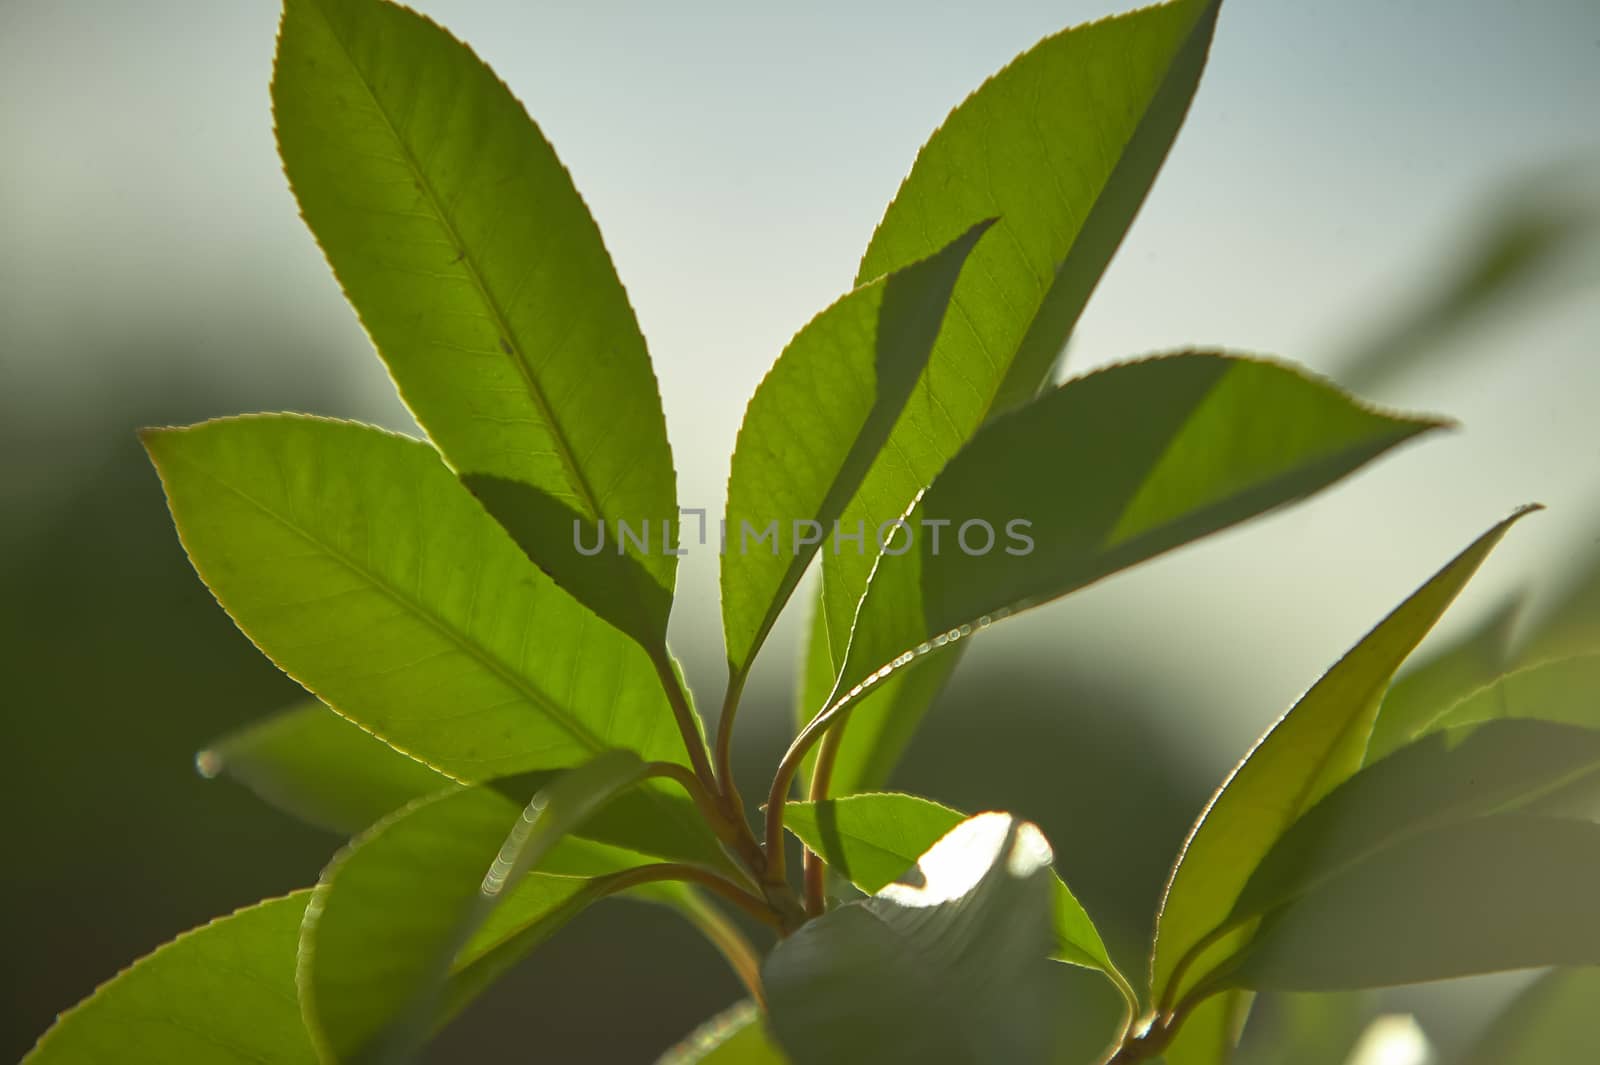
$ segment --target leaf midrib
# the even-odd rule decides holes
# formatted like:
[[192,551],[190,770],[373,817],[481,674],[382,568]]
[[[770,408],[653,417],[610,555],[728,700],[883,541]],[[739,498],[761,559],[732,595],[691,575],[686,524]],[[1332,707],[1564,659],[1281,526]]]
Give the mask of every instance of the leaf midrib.
[[[572,487],[590,518],[604,517],[596,496],[575,459],[562,427],[522,353],[523,349],[506,313],[490,290],[472,249],[445,208],[415,153],[404,138],[342,35],[323,9],[321,0],[313,0],[312,4],[338,46],[399,150],[400,156],[412,173],[433,214],[460,254],[460,262],[487,309],[504,345],[504,350],[523,382],[527,393],[550,431],[551,442]],[[482,64],[474,52],[452,37],[451,42],[467,50],[473,62]]]

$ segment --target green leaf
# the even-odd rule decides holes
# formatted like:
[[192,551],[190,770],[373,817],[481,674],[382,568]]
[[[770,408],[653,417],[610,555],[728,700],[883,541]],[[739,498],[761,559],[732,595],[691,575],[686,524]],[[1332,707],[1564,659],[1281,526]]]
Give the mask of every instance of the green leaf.
[[208,779],[223,774],[238,780],[266,802],[309,824],[343,835],[353,835],[412,800],[457,786],[455,780],[404,754],[314,699],[280,711],[222,737],[197,756],[197,765]]
[[1249,927],[1221,934],[1252,874],[1277,841],[1306,810],[1359,769],[1379,702],[1394,673],[1444,612],[1513,522],[1528,512],[1523,510],[1493,527],[1437,573],[1341,658],[1268,732],[1216,793],[1190,834],[1168,884],[1159,919],[1152,968],[1152,988],[1162,1005],[1175,1004],[1204,976],[1238,950],[1249,937]]
[[1600,1001],[1600,968],[1557,969],[1542,977],[1515,999],[1508,1009],[1494,1021],[1466,1055],[1459,1065],[1549,1065],[1560,1062],[1593,1061],[1600,1052],[1600,1031],[1595,1022],[1595,1004]]
[[[465,963],[512,939],[522,954],[593,900],[592,882],[572,877],[528,876],[572,828],[613,797],[642,780],[645,765],[628,752],[610,752],[546,785],[522,811],[495,790],[477,787],[421,801],[381,822],[332,861],[315,891],[301,935],[299,986],[306,1018],[319,1045],[338,1061],[405,1061],[411,1058],[448,1002],[446,983]],[[510,963],[504,954],[496,954],[496,965]]]
[[787,1065],[787,1060],[768,1034],[759,1011],[752,1002],[744,1001],[730,1008],[702,1025],[657,1061],[657,1065]]
[[1565,590],[1553,607],[1533,625],[1517,652],[1517,665],[1529,665],[1544,661],[1600,652],[1600,552],[1595,552],[1563,580]]
[[1262,990],[1340,990],[1431,981],[1489,972],[1555,965],[1600,965],[1600,924],[1595,918],[1595,884],[1600,882],[1600,825],[1568,819],[1505,814],[1440,827],[1414,836],[1339,873],[1266,919],[1240,959],[1220,975],[1225,984]]
[[1512,599],[1481,619],[1462,636],[1408,668],[1390,686],[1382,700],[1365,755],[1367,765],[1380,760],[1421,734],[1427,724],[1460,700],[1501,675],[1509,653],[1511,631],[1521,608],[1520,600]]
[[[460,783],[418,763],[317,702],[309,702],[274,715],[229,736],[198,756],[203,772],[233,775],[270,803],[299,818],[345,835],[354,835],[413,800],[461,787]],[[573,833],[584,839],[646,855],[731,869],[730,861],[688,797],[673,785],[649,785],[622,793]],[[489,785],[519,806],[562,771],[542,771],[496,780]]]
[[1056,1042],[1049,952],[1051,948],[1049,846],[1035,827],[1000,813],[970,818],[942,839],[904,876],[869,899],[845,904],[810,922],[775,947],[763,966],[771,1030],[795,1065],[858,1065],[915,1061],[954,1065],[986,1065],[996,1062],[1036,1065],[1047,1061]]
[[[850,719],[833,726],[841,732],[827,791],[833,797],[882,790],[889,782],[893,771],[926,714],[957,667],[966,647],[960,644],[938,656],[925,656],[896,672],[866,693],[850,712]],[[795,704],[795,725],[797,733],[827,707],[837,673],[829,647],[825,619],[820,599],[815,599],[804,649]],[[809,751],[799,779],[809,781],[816,757],[815,749]]]
[[[1135,216],[1182,122],[1205,61],[1219,5],[1209,0],[1182,0],[1068,29],[1037,44],[991,78],[955,110],[925,144],[869,244],[857,282],[884,275],[930,255],[981,219],[999,216],[996,231],[976,250],[953,295],[952,327],[942,332],[918,391],[841,520],[848,530],[862,523],[869,538],[883,523],[900,517],[985,420],[1033,395],[1049,372],[1100,276]],[[877,553],[825,556],[823,593],[832,647],[845,649]]]
[[[550,145],[505,85],[463,44],[413,10],[376,0],[286,0],[271,95],[280,152],[300,208],[407,404],[455,469],[470,480],[542,567],[606,618],[650,646],[662,641],[674,583],[676,510],[674,474],[658,390],[643,338],[595,223]],[[575,549],[574,519],[593,537],[596,523],[648,531],[650,548],[585,556]]]
[[983,428],[930,486],[876,569],[860,610],[834,699],[889,667],[951,643],[989,622],[1063,595],[1165,551],[1318,491],[1437,422],[1389,415],[1363,407],[1332,386],[1276,363],[1206,354],[1183,354],[1120,365],[1070,382]]
[[1344,1065],[1361,1037],[1372,1009],[1370,996],[1359,993],[1285,994],[1260,996],[1253,1007],[1237,1059],[1239,1065],[1279,1065],[1285,1061],[1297,1065]]
[[77,1006],[62,1014],[24,1061],[28,1065],[82,1065],[89,1062],[116,1062],[122,1065],[314,1065],[318,1060],[302,1024],[295,983],[297,931],[311,892],[303,891],[251,906],[179,936],[115,976]]
[[1162,1056],[1163,1065],[1227,1065],[1232,1061],[1242,1028],[1251,1008],[1251,996],[1243,992],[1231,991],[1214,997],[1201,1004],[1185,1018],[1177,1034]]
[[721,556],[722,609],[730,672],[742,677],[820,544],[833,541],[834,524],[881,450],[927,362],[963,264],[991,222],[979,222],[933,256],[858,287],[815,317],[791,341],[750,399],[733,456],[724,527],[729,541]]
[[[920,857],[966,819],[966,814],[919,797],[894,792],[853,796],[819,802],[791,802],[786,806],[785,826],[838,873],[867,894],[875,894],[901,877]],[[1058,960],[1104,972],[1116,983],[1121,980],[1090,917],[1057,873],[1052,878],[1052,916],[1056,939],[1054,955]]]
[[1587,654],[1533,665],[1505,675],[1455,704],[1428,725],[1429,730],[1452,728],[1499,719],[1530,719],[1568,724],[1590,729],[1600,729],[1600,654]]
[[655,671],[639,647],[584,608],[528,561],[425,444],[355,424],[299,416],[275,415],[225,419],[183,429],[146,432],[144,441],[160,473],[180,536],[198,572],[236,622],[280,667],[339,712],[398,748],[463,780],[478,781],[529,770],[572,766],[608,748],[632,749],[646,759],[683,761],[686,753]]
[[1338,786],[1283,833],[1260,861],[1234,905],[1228,923],[1239,925],[1295,898],[1359,862],[1422,831],[1513,808],[1573,780],[1600,771],[1600,731],[1530,720],[1505,720],[1434,733],[1361,770]]

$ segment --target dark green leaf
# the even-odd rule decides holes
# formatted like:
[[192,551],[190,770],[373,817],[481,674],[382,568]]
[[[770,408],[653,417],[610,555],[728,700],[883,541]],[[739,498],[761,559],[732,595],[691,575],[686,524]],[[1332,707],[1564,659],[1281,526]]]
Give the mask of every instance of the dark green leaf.
[[876,569],[860,610],[835,697],[892,665],[945,645],[992,621],[1055,598],[1175,547],[1320,490],[1393,447],[1439,423],[1384,414],[1362,406],[1334,387],[1276,363],[1206,354],[1182,354],[1121,365],[1070,382],[983,428],[930,486]]
[[1159,918],[1152,970],[1154,991],[1162,1004],[1174,1004],[1201,978],[1236,952],[1249,937],[1249,926],[1221,936],[1242,891],[1261,861],[1301,814],[1359,769],[1381,696],[1400,665],[1442,615],[1511,524],[1526,513],[1525,509],[1493,527],[1430,579],[1349,651],[1273,726],[1218,791],[1191,832],[1167,888]]
[[295,983],[297,932],[311,892],[302,891],[246,908],[179,936],[108,981],[80,1004],[63,1014],[24,1060],[27,1065],[85,1065],[96,1062],[116,1062],[122,1065],[316,1065],[318,1058],[302,1024]]
[[1551,1065],[1592,1061],[1600,1057],[1600,1025],[1596,1024],[1595,1006],[1600,1002],[1600,968],[1554,969],[1523,992],[1477,1041],[1459,1065]]
[[[922,149],[871,241],[858,273],[860,283],[927,257],[981,219],[999,216],[997,229],[976,252],[953,297],[952,327],[942,333],[916,396],[892,432],[890,443],[841,518],[847,529],[862,523],[868,537],[883,523],[899,517],[986,419],[1034,395],[1057,357],[1091,292],[1140,206],[1181,124],[1203,68],[1218,8],[1210,0],[1179,0],[1069,29],[1042,41],[1001,70],[951,113]],[[877,552],[825,556],[823,593],[832,647],[845,648]]]
[[[863,891],[873,895],[901,877],[924,854],[968,816],[927,799],[896,793],[854,795],[819,803],[793,802],[786,807],[785,826],[833,869]],[[1059,960],[1105,972],[1116,983],[1122,981],[1090,917],[1057,874],[1052,877],[1052,917],[1056,938],[1055,955]]]
[[1567,782],[1600,771],[1600,731],[1531,720],[1503,720],[1434,733],[1361,770],[1338,786],[1284,832],[1260,861],[1236,902],[1228,923],[1241,924],[1295,898],[1359,862],[1422,831],[1519,806]]
[[1043,1065],[1058,1041],[1052,1008],[1049,846],[1035,827],[1002,814],[984,814],[964,822],[924,855],[911,870],[869,899],[842,905],[780,942],[763,966],[772,1030],[794,1065],[866,1065],[913,1061],[935,1065]]
[[511,959],[491,948],[512,939],[524,953],[592,900],[589,881],[577,877],[527,876],[573,828],[611,798],[641,781],[645,767],[633,754],[611,751],[549,783],[523,811],[494,789],[472,788],[420,801],[373,827],[331,863],[316,890],[302,930],[299,985],[307,1019],[320,1046],[341,1061],[409,1061],[442,1011],[462,1004],[451,1000],[446,984],[466,964],[486,955],[502,966]]
[[1222,975],[1227,984],[1265,990],[1337,990],[1395,985],[1539,966],[1600,964],[1600,922],[1595,921],[1595,885],[1600,882],[1600,825],[1567,819],[1506,814],[1449,825],[1418,834],[1334,876],[1265,920],[1240,960]]
[[197,570],[242,629],[284,670],[344,715],[393,745],[461,779],[476,781],[529,770],[570,766],[611,747],[631,749],[648,759],[684,761],[686,753],[654,669],[639,647],[584,608],[530,563],[425,444],[356,424],[276,414],[220,420],[184,429],[146,432],[145,443],[160,472],[181,538]]
[[759,1012],[753,1003],[745,1001],[721,1013],[698,1028],[683,1041],[658,1060],[657,1065],[787,1065],[787,1060],[768,1034]]
[[[503,515],[539,564],[606,618],[648,644],[661,643],[674,583],[676,509],[674,474],[657,387],[643,338],[594,222],[552,148],[505,85],[465,46],[413,10],[377,0],[286,0],[271,92],[280,152],[301,210],[411,410],[459,473],[482,480],[485,503]],[[583,522],[587,544],[603,521],[613,535],[612,549],[587,558],[575,549],[573,519]],[[614,552],[618,520],[651,537],[649,549]]]
[[314,699],[279,712],[225,736],[197,756],[197,765],[207,778],[225,774],[240,781],[267,802],[306,822],[342,835],[354,835],[413,799],[457,786],[451,778],[402,753]]
[[1280,994],[1260,996],[1252,1008],[1237,1059],[1238,1065],[1346,1065],[1363,1032],[1372,1008],[1370,996],[1359,993],[1333,993],[1329,994]]
[[733,456],[724,526],[728,542],[721,556],[722,611],[730,672],[741,677],[822,542],[837,550],[833,525],[880,452],[927,362],[963,263],[991,222],[980,222],[934,256],[862,285],[819,314],[796,335],[758,387],[747,409]]

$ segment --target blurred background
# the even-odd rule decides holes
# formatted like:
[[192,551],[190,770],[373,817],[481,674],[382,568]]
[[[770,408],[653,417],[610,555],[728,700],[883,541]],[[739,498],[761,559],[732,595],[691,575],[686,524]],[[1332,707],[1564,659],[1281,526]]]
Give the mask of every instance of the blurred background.
[[[1600,6],[1586,0],[1508,6],[1491,0],[1229,0],[1188,126],[1071,343],[1067,373],[1131,355],[1198,344],[1286,356],[1382,402],[1453,415],[1463,427],[1408,448],[1315,501],[1166,558],[1005,626],[975,644],[895,781],[968,809],[1009,808],[1044,825],[1063,871],[1134,972],[1169,862],[1205,798],[1255,737],[1388,608],[1485,527],[1528,500],[1551,508],[1518,528],[1440,629],[1446,640],[1519,591],[1536,619],[1600,556],[1600,128]],[[192,753],[217,734],[292,700],[297,692],[233,628],[186,564],[133,428],[271,408],[330,413],[413,429],[298,217],[275,157],[267,94],[277,11],[271,0],[0,0],[0,668],[9,859],[2,889],[8,991],[0,1018],[0,1057],[17,1058],[58,1011],[175,932],[258,898],[310,883],[339,841],[291,822],[231,783],[201,780]],[[776,5],[421,1],[504,75],[562,154],[601,225],[655,355],[685,504],[717,510],[744,401],[792,332],[847,287],[874,224],[927,133],[984,77],[1046,33],[1124,6],[1116,0]],[[619,902],[590,911],[458,1023],[439,1044],[437,1061],[541,1060],[641,1063],[739,993],[710,950],[668,913]],[[714,555],[697,554],[682,567],[674,642],[705,705],[721,692]],[[742,767],[766,775],[788,739],[794,619],[776,633],[742,717]],[[1468,1038],[1502,979],[1394,994],[1384,1005],[1418,1012],[1443,1046]]]

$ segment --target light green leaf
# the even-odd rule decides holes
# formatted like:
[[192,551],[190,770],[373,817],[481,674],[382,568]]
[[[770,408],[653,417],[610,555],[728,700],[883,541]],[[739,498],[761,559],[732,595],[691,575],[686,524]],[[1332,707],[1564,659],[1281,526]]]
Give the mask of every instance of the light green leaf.
[[1054,598],[1202,536],[1312,494],[1438,422],[1389,415],[1363,407],[1332,386],[1277,363],[1207,354],[1183,354],[1124,364],[1080,378],[985,426],[930,486],[876,569],[860,610],[835,698],[895,665],[953,642],[978,627]]
[[[355,841],[330,864],[314,893],[301,934],[299,986],[307,1021],[319,1046],[338,1061],[409,1061],[448,1003],[447,980],[468,961],[484,956],[496,945],[515,939],[522,954],[593,900],[590,882],[580,878],[528,875],[572,829],[603,804],[643,779],[644,765],[631,753],[611,751],[549,783],[523,811],[495,790],[478,787],[423,800],[386,819]],[[497,964],[510,963],[505,954],[495,954]]]
[[1463,698],[1502,674],[1509,654],[1511,631],[1520,610],[1520,600],[1512,599],[1481,619],[1465,634],[1405,670],[1385,692],[1369,741],[1365,759],[1367,765],[1382,759],[1420,734],[1428,723]]
[[314,1065],[318,1060],[303,1026],[294,983],[297,931],[310,894],[308,890],[248,907],[179,936],[115,976],[59,1019],[24,1060],[27,1065],[84,1065],[91,1062],[116,1062],[120,1065]]
[[148,431],[143,439],[160,473],[180,536],[197,570],[236,622],[275,663],[338,711],[388,742],[460,779],[478,781],[530,770],[574,765],[609,747],[631,749],[647,759],[684,761],[686,753],[655,671],[639,647],[584,608],[528,561],[425,444],[360,425],[300,416],[276,415],[224,419],[184,429]]
[[196,757],[201,772],[209,778],[224,774],[244,784],[266,802],[303,821],[342,835],[353,835],[412,800],[458,785],[453,779],[404,754],[313,699],[280,711],[222,737]]
[[763,966],[771,1029],[794,1065],[876,1065],[883,1062],[925,1062],[931,1065],[1043,1065],[1059,1040],[1052,1004],[1050,907],[1049,846],[1035,827],[1002,814],[986,814],[967,820],[939,841],[903,878],[867,900],[845,904],[810,922],[776,946]]
[[[724,527],[729,541],[721,556],[722,611],[730,672],[741,678],[822,542],[838,552],[834,524],[882,448],[926,364],[962,266],[991,222],[979,222],[935,255],[859,286],[813,319],[791,341],[750,399],[733,456]],[[860,542],[843,550],[862,550]]]
[[1600,882],[1600,825],[1568,819],[1505,814],[1440,827],[1414,836],[1347,869],[1270,915],[1240,958],[1219,975],[1223,984],[1265,990],[1340,990],[1431,981],[1489,972],[1555,965],[1600,965],[1600,922],[1595,921],[1595,885]]
[[684,1040],[658,1060],[657,1065],[787,1065],[787,1060],[768,1034],[759,1011],[752,1002],[744,1001],[730,1008],[699,1027]]
[[1305,811],[1359,768],[1381,697],[1399,666],[1441,616],[1512,523],[1526,513],[1525,509],[1493,527],[1430,579],[1349,651],[1275,724],[1217,792],[1191,832],[1168,884],[1158,921],[1151,986],[1162,1005],[1175,1004],[1207,973],[1235,953],[1249,937],[1249,927],[1221,934],[1248,880],[1275,843]]
[[[849,720],[833,726],[841,732],[828,787],[829,796],[844,796],[883,789],[921,722],[964,655],[965,645],[956,645],[940,655],[925,656],[893,674],[866,693],[850,712]],[[796,732],[827,707],[837,673],[830,651],[821,601],[814,597],[811,620],[804,646],[794,710]],[[809,780],[815,763],[816,749],[809,751],[799,780]]]
[[[302,212],[406,402],[455,469],[470,480],[544,569],[603,616],[650,646],[662,642],[677,560],[664,546],[677,541],[674,474],[657,385],[636,320],[592,218],[555,153],[507,87],[466,47],[420,14],[380,0],[286,0],[271,93],[280,153]],[[586,545],[602,521],[613,535],[611,549],[588,558],[575,549],[573,520],[584,523]],[[617,520],[649,533],[650,547],[615,553]]]
[[1567,782],[1600,771],[1600,731],[1531,720],[1504,720],[1433,733],[1351,776],[1315,805],[1276,840],[1239,894],[1228,923],[1238,925],[1278,907],[1365,859],[1422,831],[1517,807]]
[[[955,109],[924,146],[869,244],[858,274],[858,284],[927,257],[983,218],[999,217],[996,230],[975,253],[954,294],[951,326],[942,333],[923,379],[880,457],[840,520],[848,530],[861,523],[869,538],[883,523],[900,517],[983,422],[1036,393],[1141,204],[1181,124],[1205,63],[1219,5],[1209,0],[1180,0],[1065,30],[1039,43],[1006,66]],[[823,595],[832,645],[841,659],[876,557],[871,551],[825,556]]]
[[[873,895],[898,879],[926,852],[968,816],[927,799],[895,792],[852,796],[820,802],[791,802],[786,806],[785,826],[833,869],[863,891]],[[1056,940],[1054,955],[1058,960],[1104,972],[1116,983],[1122,982],[1090,917],[1057,874],[1052,877],[1052,917]]]
[[1595,1022],[1595,1006],[1600,1000],[1600,967],[1557,969],[1542,977],[1515,999],[1508,1009],[1491,1024],[1458,1065],[1553,1065],[1557,1063],[1592,1061],[1600,1056],[1600,1029]]
[[1530,719],[1568,724],[1590,729],[1600,729],[1600,654],[1588,654],[1533,665],[1505,675],[1461,700],[1428,725],[1429,731],[1500,719]]
[[1231,1061],[1247,1016],[1251,1008],[1251,996],[1245,992],[1232,991],[1216,996],[1201,1004],[1185,1018],[1179,1031],[1161,1057],[1165,1065],[1227,1065]]

